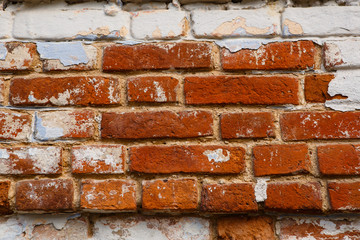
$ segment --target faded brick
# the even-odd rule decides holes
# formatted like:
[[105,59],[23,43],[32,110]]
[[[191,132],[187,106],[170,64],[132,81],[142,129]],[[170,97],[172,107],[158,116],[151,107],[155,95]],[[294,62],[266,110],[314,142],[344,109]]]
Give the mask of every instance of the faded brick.
[[0,42],[0,71],[13,71],[32,70],[34,66],[33,67],[36,54],[36,45],[32,43],[10,42],[2,44]]
[[7,140],[26,140],[29,138],[31,131],[31,125],[32,119],[31,115],[23,113],[17,112],[0,112],[0,139]]

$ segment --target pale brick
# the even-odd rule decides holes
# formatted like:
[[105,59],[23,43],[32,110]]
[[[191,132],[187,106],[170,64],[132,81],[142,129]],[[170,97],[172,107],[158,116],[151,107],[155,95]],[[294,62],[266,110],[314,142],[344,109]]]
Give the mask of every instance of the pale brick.
[[60,9],[41,7],[36,8],[30,8],[26,10],[19,11],[15,13],[13,33],[14,38],[27,39],[59,40],[62,39],[86,39],[93,40],[103,38],[111,38],[120,39],[125,37],[129,34],[130,17],[130,13],[121,11],[114,16],[105,15],[104,10],[88,9],[84,11],[76,10],[68,10],[64,11]]
[[[0,11],[0,39],[6,38],[10,38],[11,37],[12,21],[12,12],[8,11]],[[0,60],[1,58],[1,46],[0,48]]]
[[49,146],[50,147],[34,147],[12,148],[0,148],[0,174],[25,174],[23,175],[32,174],[57,174],[61,173],[61,148]]
[[64,111],[44,112],[40,112],[36,114],[35,132],[35,138],[39,140],[46,140],[69,139],[76,139],[89,138],[93,136],[94,132],[94,113],[90,111],[86,110],[76,110],[74,111]]
[[135,239],[158,240],[186,240],[184,239],[193,240],[207,240],[211,239],[210,224],[208,220],[202,218],[190,217],[180,217],[182,218],[174,217],[147,217],[143,216],[135,217],[101,217],[95,220],[94,227],[94,234],[93,236],[94,240],[111,239]]
[[330,70],[333,70],[349,68],[360,68],[360,56],[354,52],[360,52],[360,40],[349,39],[344,41],[329,41],[324,44],[324,55],[325,67]]
[[280,32],[280,17],[278,13],[274,12],[271,13],[269,9],[258,9],[254,10],[229,10],[225,11],[221,10],[207,11],[192,11],[193,31],[196,37],[217,38],[247,36],[251,36],[256,37],[276,35]]
[[5,140],[26,140],[29,138],[31,131],[31,115],[22,113],[14,112],[0,112],[0,139]]
[[36,51],[36,45],[32,43],[12,42],[7,42],[3,43],[0,43],[0,71],[17,71],[30,70],[33,68]]
[[90,45],[85,45],[80,42],[37,42],[37,50],[43,63],[43,67],[44,71],[61,70],[93,70],[96,66],[97,51],[95,47]]
[[164,10],[158,10],[154,11],[141,11],[136,13],[132,18],[132,22],[131,31],[134,38],[143,39],[171,39],[178,38],[185,35],[185,28],[188,23],[188,20],[184,11]]
[[320,36],[343,35],[360,35],[360,9],[357,7],[347,6],[349,7],[328,6],[324,7],[295,8],[286,8],[282,16],[282,24],[283,36]]

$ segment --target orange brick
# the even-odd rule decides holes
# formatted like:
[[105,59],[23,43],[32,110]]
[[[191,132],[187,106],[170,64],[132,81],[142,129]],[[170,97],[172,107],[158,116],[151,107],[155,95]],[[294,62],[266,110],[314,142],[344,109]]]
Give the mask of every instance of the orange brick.
[[29,138],[31,131],[31,125],[32,119],[31,115],[23,113],[17,112],[0,112],[0,139],[5,140],[26,140]]
[[10,181],[1,181],[0,184],[0,215],[9,214],[13,213],[12,212],[10,208],[9,200],[9,196],[10,183],[11,185]]
[[333,181],[328,183],[328,189],[330,201],[331,209],[337,211],[360,211],[360,182],[356,181],[357,182],[337,182]]
[[4,44],[6,49],[7,49],[7,53],[5,59],[6,60],[0,60],[0,72],[3,71],[17,71],[32,70],[34,66],[37,53],[36,48],[36,44],[32,43],[12,42],[8,42]]

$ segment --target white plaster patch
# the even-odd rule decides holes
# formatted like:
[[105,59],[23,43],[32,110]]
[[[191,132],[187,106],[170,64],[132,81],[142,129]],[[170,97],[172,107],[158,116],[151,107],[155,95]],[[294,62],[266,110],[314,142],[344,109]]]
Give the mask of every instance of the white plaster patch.
[[338,94],[348,98],[346,99],[338,99],[328,100],[325,102],[325,106],[340,111],[352,111],[360,108],[360,71],[338,71],[336,74],[334,79],[330,81],[328,88],[328,92],[330,96],[334,96]]
[[10,11],[1,11],[0,9],[0,39],[6,38],[10,38],[11,36],[12,23],[13,21],[12,12]]
[[[159,82],[154,81],[153,84],[155,88],[155,91],[156,95],[154,99],[155,101],[160,102],[166,102],[167,100],[167,98],[165,94],[164,89],[160,86]],[[146,94],[146,89],[144,91]]]
[[220,149],[212,150],[207,150],[203,152],[203,155],[207,156],[207,157],[209,161],[213,161],[217,163],[222,162],[226,162],[230,160],[230,155],[231,157],[230,151],[226,150],[225,149],[226,154],[224,156],[224,149],[218,148]]
[[257,181],[255,187],[255,193],[256,201],[259,202],[264,202],[267,198],[267,181],[271,179],[269,178],[257,178]]
[[360,51],[360,40],[349,39],[344,41],[327,41],[324,50],[325,59],[326,67],[333,69],[356,68],[360,67],[360,56],[353,53]]
[[0,60],[5,60],[8,52],[6,46],[5,48],[5,44],[4,43],[0,43]]

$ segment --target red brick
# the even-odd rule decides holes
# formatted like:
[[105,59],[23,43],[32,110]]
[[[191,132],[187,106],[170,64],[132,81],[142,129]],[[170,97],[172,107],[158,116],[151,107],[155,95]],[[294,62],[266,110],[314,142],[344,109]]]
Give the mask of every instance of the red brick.
[[45,179],[43,180],[35,180],[21,181],[16,184],[16,209],[22,211],[40,210],[43,211],[54,211],[73,210],[73,197],[74,193],[73,184],[72,180],[68,179]]
[[254,176],[279,175],[307,173],[310,171],[310,161],[308,153],[308,149],[307,145],[303,144],[298,144],[294,145],[270,145],[256,146],[253,148],[254,164]]
[[308,182],[304,183],[298,182],[293,182],[289,183],[285,182],[278,182],[276,183],[269,183],[267,187],[267,198],[265,201],[265,208],[272,211],[297,212],[299,211],[304,212],[316,212],[321,211],[322,207],[321,187],[318,182]]
[[128,99],[129,102],[147,102],[151,103],[153,102],[157,103],[162,102],[177,102],[176,90],[178,86],[179,81],[175,78],[164,76],[157,76],[155,77],[137,77],[128,79],[127,85]]
[[293,77],[280,75],[278,76],[227,76],[212,76],[190,77],[186,77],[184,87],[186,104],[228,104],[269,105],[292,104],[299,104],[298,94],[299,88],[297,78]]
[[258,206],[255,200],[254,184],[250,183],[232,183],[228,184],[204,184],[202,191],[201,205],[203,210],[211,212],[250,212],[258,210]]
[[360,235],[359,222],[358,218],[349,218],[342,220],[338,220],[330,218],[304,218],[297,218],[293,219],[285,218],[281,219],[277,225],[278,227],[278,234],[280,240],[298,239],[302,239],[327,240],[337,240],[344,239],[353,240],[360,239]]
[[356,175],[360,174],[360,145],[345,144],[341,145],[331,145],[319,146],[317,149],[317,153],[319,165],[319,169],[322,174],[327,175]]
[[356,181],[358,182],[329,182],[328,185],[328,189],[331,208],[332,210],[341,211],[359,211],[360,209],[360,182]]
[[93,173],[98,174],[115,174],[124,173],[124,169],[126,158],[126,150],[125,146],[119,145],[85,145],[81,146],[73,147],[71,152],[72,156],[72,172],[76,174],[89,174]]
[[10,93],[10,104],[17,106],[67,106],[78,105],[82,106],[95,105],[101,105],[118,104],[120,101],[120,90],[118,80],[113,78],[93,77],[65,77],[61,78],[43,77],[30,79],[18,78],[11,80]]
[[0,78],[0,104],[3,104],[4,102],[5,94],[6,88],[5,90],[4,79],[2,78]]
[[10,42],[4,44],[7,50],[7,54],[6,55],[5,60],[0,60],[0,71],[16,71],[31,70],[34,68],[36,55],[37,55],[36,46],[36,44],[32,43]]
[[31,132],[31,125],[32,119],[31,115],[23,113],[17,112],[0,112],[0,139],[5,140],[27,140]]
[[160,111],[156,112],[127,112],[119,113],[113,112],[103,113],[102,115],[101,132],[102,138],[138,139],[147,138],[188,138],[205,136],[209,136],[213,134],[212,126],[213,120],[210,112],[202,111],[185,111],[181,112]]
[[333,78],[334,80],[334,75],[332,74],[316,74],[312,75],[307,75],[305,78],[305,98],[307,102],[319,103],[323,103],[327,100],[334,99],[328,93],[328,87],[329,83]]
[[360,138],[360,112],[299,112],[295,113],[286,113],[281,116],[280,119],[281,130],[283,139],[287,141],[292,140],[319,139],[351,139]]
[[245,113],[226,113],[221,115],[221,135],[223,139],[242,138],[260,138],[275,137],[274,128],[274,121],[273,114],[268,112],[249,112]]
[[94,134],[94,127],[95,117],[94,112],[87,110],[74,110],[72,111],[63,111],[41,112],[37,113],[36,117],[36,121],[35,138],[39,140],[47,140],[70,139],[74,139],[91,138]]
[[10,181],[1,181],[0,184],[0,215],[8,214],[12,213],[11,208],[10,210],[9,198],[8,194],[9,196],[10,183],[11,185]]
[[60,147],[56,147],[50,146],[44,147],[38,146],[40,147],[16,147],[0,148],[0,174],[24,175],[37,174],[60,174],[62,170],[62,152]]
[[239,173],[244,171],[245,165],[244,157],[245,151],[243,148],[239,147],[217,146],[208,146],[200,145],[184,146],[150,146],[132,147],[130,157],[131,162],[130,167],[131,171],[147,173],[176,173],[180,172],[187,173],[215,173],[219,174],[232,173]]
[[163,180],[155,180],[143,181],[142,194],[142,208],[146,210],[195,210],[198,205],[198,198],[197,179],[165,179]]
[[235,53],[231,53],[228,49],[223,49],[221,53],[221,61],[224,70],[303,70],[311,68],[314,68],[315,62],[315,47],[313,41],[298,41],[296,42],[278,42],[265,44],[255,50],[247,49],[243,49]]
[[186,43],[160,43],[136,45],[131,46],[121,45],[113,45],[104,48],[103,63],[103,71],[116,71],[139,70],[150,70],[169,69],[173,68],[178,69],[209,69],[211,66],[211,45],[207,43]]
[[85,209],[98,210],[136,210],[136,182],[132,180],[83,180],[81,188],[81,208]]
[[217,231],[219,240],[246,240],[250,239],[257,240],[275,240],[275,231],[274,233],[275,225],[273,220],[271,217],[263,216],[258,216],[254,217],[228,217],[220,218],[217,223]]

